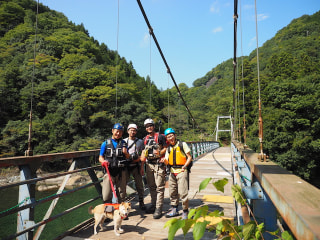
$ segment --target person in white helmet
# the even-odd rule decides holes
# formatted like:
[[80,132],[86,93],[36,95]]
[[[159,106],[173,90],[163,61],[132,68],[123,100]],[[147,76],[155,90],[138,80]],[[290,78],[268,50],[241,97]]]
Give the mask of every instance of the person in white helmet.
[[162,214],[162,210],[164,199],[165,183],[166,171],[166,167],[162,159],[164,156],[167,148],[166,143],[165,135],[155,132],[155,125],[152,119],[149,118],[144,121],[144,125],[148,134],[143,140],[144,144],[144,149],[141,155],[141,164],[142,162],[141,172],[142,176],[144,173],[144,169],[143,164],[146,164],[146,176],[149,189],[151,197],[151,206],[147,209],[146,213],[153,213],[153,218],[157,219],[161,218]]
[[127,167],[127,180],[129,179],[130,175],[132,175],[134,179],[137,192],[138,192],[139,204],[139,206],[141,210],[145,210],[144,197],[144,189],[141,172],[141,165],[140,156],[144,148],[144,145],[142,140],[136,137],[137,131],[138,129],[136,124],[129,124],[128,128],[127,129],[129,137],[125,138],[124,140],[127,144],[127,148],[129,155],[130,153],[129,163]]

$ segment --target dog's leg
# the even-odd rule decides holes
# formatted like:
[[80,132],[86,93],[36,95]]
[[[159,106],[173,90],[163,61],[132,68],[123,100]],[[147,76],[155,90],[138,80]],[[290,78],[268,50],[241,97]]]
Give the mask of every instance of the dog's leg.
[[106,218],[106,216],[102,215],[100,222],[100,226],[102,230],[105,230],[105,227],[104,222]]
[[94,233],[96,236],[97,232],[97,227],[99,223],[96,221],[95,220],[94,229]]
[[122,219],[119,219],[119,222],[117,224],[118,229],[120,233],[123,233],[124,231],[121,227],[122,223]]
[[120,233],[118,233],[117,229],[118,231],[118,226],[116,222],[114,222],[114,231],[116,236],[120,236]]
[[95,236],[97,233],[97,228],[99,224],[100,226],[101,227],[99,228],[104,229],[103,225],[102,225],[104,220],[104,216],[103,214],[101,215],[95,215],[95,219],[94,232]]

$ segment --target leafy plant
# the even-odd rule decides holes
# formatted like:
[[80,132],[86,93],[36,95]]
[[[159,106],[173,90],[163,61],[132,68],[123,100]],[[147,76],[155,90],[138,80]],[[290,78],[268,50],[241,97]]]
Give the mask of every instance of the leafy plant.
[[[201,239],[206,231],[207,227],[210,232],[215,230],[215,234],[222,239],[229,240],[235,239],[238,240],[242,239],[246,240],[253,239],[264,239],[263,234],[264,232],[276,237],[280,240],[293,240],[293,238],[288,231],[283,232],[279,236],[279,230],[272,232],[266,231],[264,228],[264,223],[258,223],[253,214],[252,216],[253,220],[243,225],[238,226],[228,219],[223,218],[224,213],[218,210],[209,213],[209,208],[206,204],[197,208],[189,210],[188,219],[184,220],[180,218],[173,218],[166,222],[164,226],[169,228],[168,235],[168,240],[174,239],[176,232],[181,228],[185,237],[192,228],[193,238],[197,240]],[[232,194],[236,201],[242,205],[244,205],[248,208],[250,208],[239,185],[232,185]],[[224,186],[228,183],[228,179],[225,178],[211,183],[219,191],[224,192]],[[212,178],[206,178],[199,184],[199,192],[207,187],[207,186],[212,180]],[[221,221],[215,226],[209,225],[211,221],[205,221],[206,217],[212,217],[221,218]],[[203,217],[203,221],[199,220]]]

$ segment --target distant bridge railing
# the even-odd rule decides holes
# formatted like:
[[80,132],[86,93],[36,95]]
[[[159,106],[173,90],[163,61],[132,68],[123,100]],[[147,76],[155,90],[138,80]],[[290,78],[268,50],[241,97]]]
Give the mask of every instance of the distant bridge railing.
[[[297,176],[290,173],[278,165],[272,162],[262,162],[258,160],[258,154],[249,149],[246,149],[241,143],[234,141],[232,144],[232,151],[234,163],[234,182],[242,187],[242,189],[249,203],[253,214],[260,223],[264,221],[266,230],[273,232],[278,228],[279,223],[278,217],[280,213],[282,219],[297,239],[320,239],[320,190]],[[249,212],[242,206],[238,206],[237,211],[238,221],[243,224],[250,221]],[[266,234],[265,239],[272,239],[270,234]]]
[[[98,199],[102,199],[101,189],[101,180],[98,179],[95,170],[102,169],[99,163],[97,167],[99,153],[99,149],[94,150],[71,152],[19,157],[0,158],[0,168],[15,166],[19,167],[20,173],[20,181],[11,183],[6,185],[0,186],[0,193],[2,196],[2,190],[19,186],[19,195],[16,203],[11,203],[16,206],[0,212],[0,219],[12,214],[17,214],[17,231],[8,236],[1,236],[1,239],[39,239],[44,226],[48,223],[74,211]],[[51,214],[56,203],[59,198],[76,192],[83,189],[94,185],[97,191],[97,195],[81,203],[53,216]],[[56,194],[43,199],[37,200],[35,195],[36,191],[36,183],[47,179],[66,176]],[[63,161],[64,160],[72,160],[68,171],[43,177],[37,177],[37,170],[43,162]],[[63,190],[71,174],[86,171],[91,178],[92,182],[83,186],[77,187],[67,191]],[[214,141],[208,142],[188,142],[194,160],[203,154],[219,147],[219,143]],[[49,201],[53,201],[42,221],[36,223],[34,218],[36,206]],[[70,230],[56,237],[55,239],[60,239],[84,225],[89,223],[92,218]]]

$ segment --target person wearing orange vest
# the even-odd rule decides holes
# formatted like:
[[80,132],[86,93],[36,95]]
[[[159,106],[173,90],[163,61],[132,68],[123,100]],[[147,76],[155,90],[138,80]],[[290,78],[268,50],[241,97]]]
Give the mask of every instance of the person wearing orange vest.
[[188,210],[189,206],[188,195],[188,184],[189,178],[188,167],[192,162],[192,157],[190,153],[190,149],[186,142],[182,142],[177,140],[175,131],[171,128],[167,128],[164,132],[167,141],[170,145],[168,147],[165,155],[164,162],[168,165],[170,169],[169,180],[169,192],[171,208],[166,215],[167,218],[174,217],[179,215],[178,209],[179,203],[179,198],[181,199],[183,212],[182,215],[182,219],[188,219]]
[[162,159],[164,157],[166,150],[166,143],[165,136],[159,132],[155,132],[155,125],[153,120],[149,118],[144,121],[144,125],[148,134],[144,139],[144,149],[141,155],[141,175],[145,174],[144,173],[144,163],[146,166],[146,176],[151,198],[151,205],[146,211],[146,213],[153,213],[153,218],[158,219],[162,217],[162,210],[164,199],[165,183],[166,171],[166,167]]

